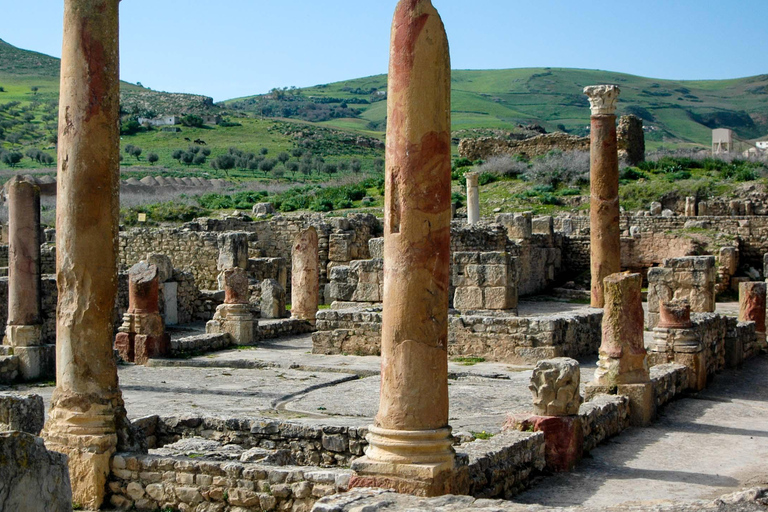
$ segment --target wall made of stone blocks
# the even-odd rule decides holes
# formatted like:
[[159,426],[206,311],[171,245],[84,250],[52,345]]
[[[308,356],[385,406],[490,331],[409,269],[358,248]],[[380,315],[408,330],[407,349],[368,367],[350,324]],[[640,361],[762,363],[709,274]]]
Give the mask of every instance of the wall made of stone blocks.
[[648,275],[648,311],[645,318],[646,328],[651,330],[658,325],[660,303],[672,300],[688,299],[692,312],[713,312],[715,308],[715,288],[717,277],[717,271],[714,256],[695,257],[671,258],[664,261],[663,267],[656,267],[649,270]]
[[[450,356],[482,357],[486,360],[511,363],[528,362],[534,363],[541,359],[556,357],[578,357],[596,353],[600,343],[602,314],[601,310],[591,310],[586,313],[572,313],[556,316],[528,317],[517,317],[509,315],[489,316],[471,315],[453,316],[449,317],[449,341],[448,348]],[[313,333],[313,353],[330,354],[376,355],[380,353],[381,331],[381,311],[375,307],[362,309],[326,310],[317,313],[317,332]]]

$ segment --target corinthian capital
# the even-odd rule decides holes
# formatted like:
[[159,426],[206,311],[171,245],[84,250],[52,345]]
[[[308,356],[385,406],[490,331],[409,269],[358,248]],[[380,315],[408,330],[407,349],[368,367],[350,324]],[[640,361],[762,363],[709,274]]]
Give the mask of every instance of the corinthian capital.
[[619,87],[615,85],[598,85],[596,86],[589,86],[584,88],[584,92],[589,98],[592,115],[610,115],[615,113],[620,91]]

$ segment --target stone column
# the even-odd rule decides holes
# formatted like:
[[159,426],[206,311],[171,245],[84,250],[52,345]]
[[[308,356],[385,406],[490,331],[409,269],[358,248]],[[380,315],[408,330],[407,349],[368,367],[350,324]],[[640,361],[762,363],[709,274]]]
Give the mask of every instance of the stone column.
[[630,396],[631,422],[635,425],[648,425],[655,415],[655,400],[653,388],[651,384],[644,345],[644,323],[641,292],[642,278],[640,274],[621,273],[610,275],[604,279],[605,299],[604,313],[602,325],[602,340],[599,352],[599,359],[594,381],[587,386],[587,395],[591,396],[597,393],[612,393],[616,390],[621,394]]
[[87,509],[99,509],[104,500],[111,457],[118,447],[119,435],[124,426],[125,415],[113,350],[114,306],[118,288],[117,271],[119,192],[119,127],[118,0],[65,0],[59,117],[56,239],[58,298],[56,359],[57,377],[47,424],[42,434],[49,449],[67,454],[73,490],[73,500]]
[[115,340],[115,346],[123,360],[140,364],[145,364],[150,358],[167,356],[170,352],[170,336],[165,332],[163,319],[159,313],[159,272],[157,267],[146,262],[140,262],[132,267],[129,272],[129,310],[123,317],[123,321]]
[[766,282],[744,282],[739,284],[739,299],[740,307],[738,321],[754,321],[758,340],[758,344],[761,348],[765,348],[766,336]]
[[454,454],[448,418],[447,347],[450,271],[450,170],[451,166],[450,145],[450,59],[447,39],[440,16],[429,0],[400,0],[393,21],[389,73],[386,188],[384,218],[384,289],[382,330],[380,407],[368,437],[369,445],[366,456],[352,463],[356,474],[350,485],[394,488],[400,492],[428,495],[462,492],[453,483]]
[[660,318],[658,326],[653,329],[653,340],[649,345],[648,362],[651,367],[659,364],[674,363],[682,364],[688,368],[688,389],[699,391],[706,387],[707,377],[707,356],[705,348],[691,321],[691,306],[687,299],[681,300],[671,300],[660,304],[659,314]]
[[319,302],[319,244],[317,232],[314,227],[310,227],[295,238],[293,245],[291,287],[291,317],[297,319],[304,320],[315,326]]
[[696,217],[696,197],[686,197],[685,210],[685,217]]
[[8,287],[8,315],[6,331],[7,343],[19,359],[21,375],[25,381],[42,377],[46,369],[45,347],[42,346],[42,331],[40,283],[40,190],[36,185],[16,175],[8,184],[9,226]]
[[480,219],[479,190],[479,173],[475,172],[470,172],[465,174],[467,190],[467,215],[468,225],[476,224]]
[[258,322],[254,319],[249,302],[249,282],[245,270],[238,268],[231,268],[223,271],[219,276],[222,280],[225,292],[225,302],[217,307],[213,319],[206,324],[206,332],[210,334],[226,333],[230,335],[234,344],[242,346],[255,344],[256,338],[256,329]]
[[620,271],[620,216],[618,192],[619,182],[619,172],[616,119],[615,112],[620,91],[617,86],[607,85],[585,87],[584,93],[588,95],[591,106],[591,145],[590,184],[591,192],[590,215],[591,271],[591,307],[602,308],[604,304],[603,282],[606,277]]

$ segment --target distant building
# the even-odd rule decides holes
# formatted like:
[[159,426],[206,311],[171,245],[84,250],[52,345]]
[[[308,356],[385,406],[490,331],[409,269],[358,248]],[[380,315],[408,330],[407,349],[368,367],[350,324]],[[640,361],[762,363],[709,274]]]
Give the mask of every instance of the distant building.
[[729,129],[714,129],[712,132],[712,151],[713,155],[724,154],[730,153],[734,150],[733,143],[733,131]]
[[201,116],[204,122],[204,124],[211,125],[218,125],[222,122],[222,117],[219,115],[204,115],[202,116]]
[[755,144],[756,147],[761,150],[768,150],[768,140],[764,140],[766,141],[757,141]]
[[139,117],[138,120],[139,124],[143,125],[156,126],[171,126],[176,125],[181,123],[181,116],[171,115],[165,115],[160,117],[152,118],[147,118]]

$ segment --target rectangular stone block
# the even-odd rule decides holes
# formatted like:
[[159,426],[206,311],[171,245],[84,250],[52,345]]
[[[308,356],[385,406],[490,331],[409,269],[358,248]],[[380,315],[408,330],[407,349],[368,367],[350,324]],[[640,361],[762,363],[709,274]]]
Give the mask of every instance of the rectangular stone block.
[[496,310],[504,310],[512,308],[512,289],[509,287],[488,287],[483,289],[484,297],[484,303],[485,309]]
[[647,426],[651,424],[656,416],[656,394],[652,382],[638,384],[629,384],[619,385],[617,391],[619,395],[624,395],[628,397],[630,405],[630,424],[633,426]]
[[55,345],[43,345],[34,347],[18,347],[14,348],[14,355],[18,357],[19,365],[19,372],[22,378],[26,381],[37,380],[55,375]]
[[454,296],[454,308],[461,310],[483,309],[484,304],[483,299],[483,292],[482,288],[475,286],[457,287]]
[[508,269],[508,265],[492,265],[490,264],[485,266],[484,278],[484,283],[486,286],[497,287],[502,286],[506,287],[509,283]]
[[483,286],[485,279],[485,266],[481,265],[472,264],[466,266],[464,274],[465,280],[465,286]]
[[492,252],[480,252],[480,263],[484,265],[507,265],[509,256],[506,252],[501,252],[496,251]]

